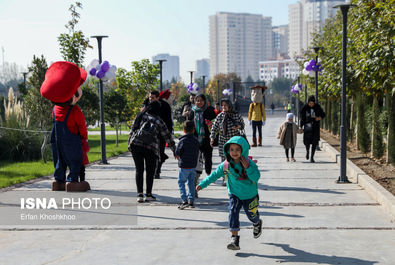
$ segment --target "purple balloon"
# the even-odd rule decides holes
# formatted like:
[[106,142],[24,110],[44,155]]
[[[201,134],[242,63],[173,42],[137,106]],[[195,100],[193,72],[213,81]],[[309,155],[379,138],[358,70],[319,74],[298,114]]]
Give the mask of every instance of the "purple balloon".
[[312,71],[312,67],[309,63],[309,65],[307,65],[305,69],[308,71]]
[[300,90],[302,89],[302,84],[298,84],[299,91]]
[[96,68],[93,68],[89,71],[90,75],[95,76],[97,71]]
[[99,78],[100,79],[104,77],[105,74],[106,73],[101,70],[99,70],[96,75],[98,79]]
[[104,73],[108,71],[110,67],[110,65],[108,61],[104,61],[101,65],[100,70],[104,72]]

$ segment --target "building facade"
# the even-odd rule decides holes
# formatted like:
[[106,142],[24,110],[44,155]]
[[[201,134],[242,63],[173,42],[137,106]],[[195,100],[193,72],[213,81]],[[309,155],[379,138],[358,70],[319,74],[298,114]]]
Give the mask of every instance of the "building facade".
[[275,59],[278,55],[283,56],[288,56],[289,34],[289,29],[288,25],[283,25],[279,26],[273,26],[273,56]]
[[259,74],[260,72],[259,79],[261,81],[265,81],[267,85],[272,82],[276,78],[285,78],[296,79],[300,74],[300,68],[298,64],[295,60],[291,59],[280,59],[282,60],[277,60],[259,61]]
[[205,77],[206,82],[208,82],[210,74],[210,60],[208,59],[200,59],[202,60],[197,60],[195,66],[195,78],[201,78],[202,76],[206,76]]
[[180,73],[179,56],[174,56],[167,54],[158,54],[152,57],[152,62],[153,64],[157,64],[159,59],[160,60],[165,60],[162,65],[162,76],[163,82],[167,82],[166,81],[170,82],[173,80],[179,81],[180,79]]
[[302,0],[294,4],[289,5],[289,57],[294,58],[303,54],[303,52],[309,49],[312,41],[313,34],[321,31],[327,19],[335,15],[338,10],[333,8],[334,5],[345,3],[345,0]]
[[257,81],[259,74],[257,69],[258,61],[265,60],[272,58],[273,54],[272,29],[272,21],[271,17],[263,17],[262,15],[242,13],[217,12],[215,15],[209,17],[210,76],[214,76],[219,73],[226,73],[236,72],[244,81],[249,75]]

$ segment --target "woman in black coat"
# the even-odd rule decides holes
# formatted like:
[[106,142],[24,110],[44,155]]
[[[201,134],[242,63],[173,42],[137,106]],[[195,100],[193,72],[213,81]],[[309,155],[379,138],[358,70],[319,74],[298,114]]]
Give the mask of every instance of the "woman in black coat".
[[301,123],[300,125],[303,130],[304,135],[303,136],[303,141],[306,148],[306,159],[309,160],[309,153],[310,145],[312,145],[312,149],[310,158],[310,162],[314,163],[314,156],[316,148],[320,139],[320,122],[325,116],[324,112],[319,104],[315,103],[315,97],[311,95],[308,99],[308,103],[304,105],[301,111],[300,110]]
[[194,121],[195,125],[195,134],[200,144],[200,149],[198,166],[196,168],[197,173],[196,182],[203,170],[202,167],[202,159],[201,154],[204,158],[204,163],[206,174],[209,175],[212,169],[212,153],[213,149],[210,143],[210,135],[209,126],[212,120],[216,119],[216,114],[213,107],[208,105],[207,99],[204,94],[198,94],[195,98],[195,104],[192,109],[187,119]]

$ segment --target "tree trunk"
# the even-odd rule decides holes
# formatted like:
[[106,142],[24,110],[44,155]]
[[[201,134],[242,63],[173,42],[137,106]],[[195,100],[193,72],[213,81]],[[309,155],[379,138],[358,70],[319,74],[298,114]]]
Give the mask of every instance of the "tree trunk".
[[353,129],[354,115],[355,107],[354,109],[355,101],[355,97],[353,94],[352,98],[351,103],[350,118],[349,131],[351,142],[354,139],[353,134],[354,130]]
[[388,119],[388,133],[387,150],[388,162],[395,166],[395,94],[394,94],[389,90],[387,93],[387,107],[388,113],[387,111]]
[[115,125],[116,131],[116,147],[118,147],[118,131],[119,125],[117,124]]
[[383,156],[384,150],[383,140],[380,122],[379,121],[379,116],[380,110],[379,101],[377,96],[373,96],[373,102],[372,127],[372,156],[379,159]]

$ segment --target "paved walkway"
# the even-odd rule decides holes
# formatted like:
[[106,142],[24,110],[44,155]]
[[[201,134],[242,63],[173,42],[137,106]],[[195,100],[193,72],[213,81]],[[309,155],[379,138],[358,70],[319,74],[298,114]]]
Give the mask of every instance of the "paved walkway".
[[[296,264],[394,264],[395,226],[374,200],[356,184],[334,184],[339,174],[339,168],[325,152],[316,152],[316,164],[306,162],[304,148],[300,134],[296,151],[296,163],[285,162],[285,154],[276,137],[277,130],[284,117],[270,115],[264,130],[264,147],[251,148],[251,153],[258,162],[261,173],[259,191],[264,230],[260,239],[253,239],[251,226],[246,217],[241,213],[241,251],[231,251],[226,249],[230,234],[227,229],[227,189],[221,186],[219,181],[201,192],[195,209],[178,210],[179,194],[177,183],[177,161],[171,158],[164,165],[162,178],[154,182],[154,193],[158,197],[158,202],[139,204],[136,208],[135,197],[134,165],[130,153],[111,160],[109,165],[93,165],[87,169],[87,178],[91,183],[92,191],[82,196],[73,194],[75,198],[107,196],[113,200],[116,213],[110,215],[107,211],[92,210],[88,213],[68,209],[69,213],[81,214],[81,221],[75,224],[57,225],[25,225],[7,224],[5,216],[1,212],[7,209],[12,213],[21,211],[19,201],[21,197],[53,196],[57,199],[73,196],[64,192],[49,192],[51,180],[45,180],[0,194],[0,260],[0,264],[187,264],[277,264],[281,263]],[[218,163],[217,150],[215,150],[214,168]],[[249,127],[247,133],[250,139],[251,131]]]

